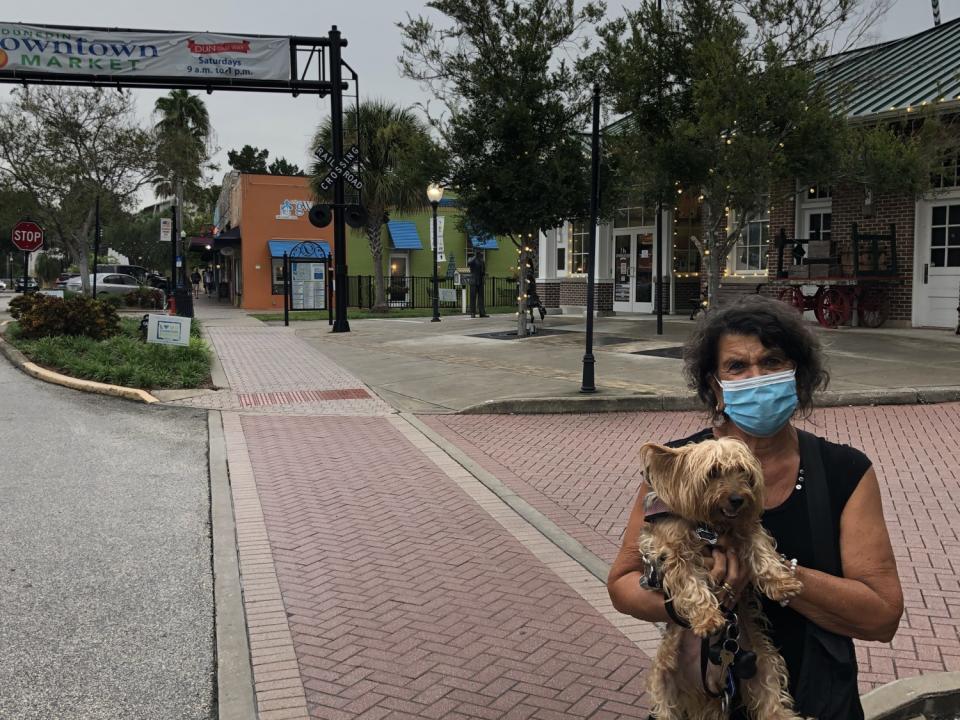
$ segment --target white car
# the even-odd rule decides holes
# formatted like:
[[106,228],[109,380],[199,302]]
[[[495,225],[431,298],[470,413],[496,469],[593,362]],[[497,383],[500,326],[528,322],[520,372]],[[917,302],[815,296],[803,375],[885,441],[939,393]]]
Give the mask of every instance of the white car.
[[[114,273],[96,273],[97,295],[106,294],[124,296],[140,288],[141,284],[133,276]],[[83,292],[80,275],[67,279],[64,286],[65,290],[76,293]],[[93,285],[94,275],[90,274],[89,280],[91,291]],[[161,290],[151,289],[162,294]]]
[[5,291],[7,288],[7,286],[5,282],[1,280],[0,281],[0,291]]

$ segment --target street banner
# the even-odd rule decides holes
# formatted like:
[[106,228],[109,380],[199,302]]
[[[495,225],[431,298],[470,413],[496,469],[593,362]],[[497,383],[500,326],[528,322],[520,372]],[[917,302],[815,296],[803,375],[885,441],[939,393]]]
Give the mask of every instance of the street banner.
[[69,75],[121,76],[128,79],[176,77],[203,78],[241,78],[249,80],[290,81],[290,40],[286,37],[262,37],[205,33],[78,29],[0,22],[0,73],[17,72],[39,72]]
[[160,218],[160,242],[172,242],[172,219],[168,218]]
[[[441,216],[437,216],[437,233],[439,236],[439,244],[437,248],[437,263],[446,262],[446,259],[444,249],[444,225],[445,217]],[[432,218],[429,222],[430,242],[431,251],[433,250],[435,241],[434,234],[433,223]]]

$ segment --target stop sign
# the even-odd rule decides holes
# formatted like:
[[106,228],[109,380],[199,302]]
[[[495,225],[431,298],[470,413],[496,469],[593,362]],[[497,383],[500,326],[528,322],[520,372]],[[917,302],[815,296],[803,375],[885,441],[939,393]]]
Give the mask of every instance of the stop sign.
[[41,248],[43,244],[44,235],[43,230],[37,223],[30,221],[20,221],[14,227],[12,233],[12,242],[17,248],[26,252],[33,252]]

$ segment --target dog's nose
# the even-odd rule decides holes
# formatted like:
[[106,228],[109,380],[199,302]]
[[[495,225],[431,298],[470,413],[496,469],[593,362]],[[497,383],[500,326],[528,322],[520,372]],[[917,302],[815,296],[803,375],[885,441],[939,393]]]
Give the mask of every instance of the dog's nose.
[[730,495],[729,500],[730,506],[735,510],[739,510],[744,502],[744,498],[739,495]]

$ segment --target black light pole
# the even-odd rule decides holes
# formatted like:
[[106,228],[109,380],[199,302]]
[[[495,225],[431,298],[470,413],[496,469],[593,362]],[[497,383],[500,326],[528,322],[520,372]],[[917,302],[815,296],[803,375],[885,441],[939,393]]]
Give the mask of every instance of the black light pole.
[[98,193],[96,200],[95,209],[95,230],[94,247],[93,270],[93,277],[92,296],[95,300],[97,296],[97,268],[99,253],[99,247],[101,230],[100,225],[100,197]]
[[[656,331],[658,335],[663,335],[663,284],[662,280],[664,261],[663,251],[662,232],[663,209],[662,204],[662,191],[658,190],[657,202],[656,233],[656,290],[657,296],[656,300],[657,318]],[[662,106],[662,70],[660,64],[660,57],[661,37],[658,31],[657,53],[658,91],[657,99],[658,115],[658,122],[663,123],[660,114]],[[659,26],[662,30],[662,0],[658,0],[657,5]]]
[[170,208],[171,216],[171,266],[170,285],[168,289],[168,296],[172,298],[176,288],[177,282],[177,268],[176,264],[177,258],[177,254],[178,234],[176,224],[176,206],[174,203]]
[[439,203],[442,198],[443,190],[439,185],[432,183],[427,187],[427,195],[431,205],[433,213],[432,217],[433,239],[433,271],[432,276],[433,298],[433,316],[431,322],[440,322],[438,290],[438,277],[437,272],[439,240],[438,231],[438,221],[437,216]]
[[[334,210],[333,219],[335,274],[335,317],[332,333],[349,332],[350,328],[347,318],[348,281],[346,259],[346,236],[344,210],[344,181],[341,173],[334,181]],[[339,31],[334,24],[329,33],[329,67],[332,145],[332,152],[335,164],[339,164],[343,156],[343,114],[341,48],[348,43],[342,39]]]
[[586,346],[583,361],[581,393],[596,393],[595,380],[595,361],[593,353],[593,315],[594,311],[596,234],[598,215],[599,183],[599,154],[600,89],[599,84],[595,82],[593,92],[591,158],[591,187],[587,266],[588,270],[586,321]]

